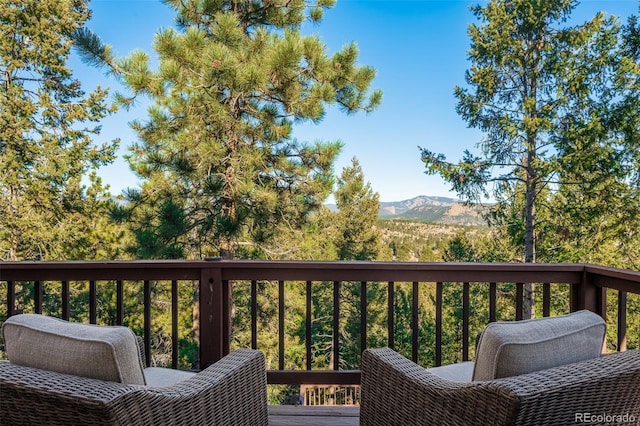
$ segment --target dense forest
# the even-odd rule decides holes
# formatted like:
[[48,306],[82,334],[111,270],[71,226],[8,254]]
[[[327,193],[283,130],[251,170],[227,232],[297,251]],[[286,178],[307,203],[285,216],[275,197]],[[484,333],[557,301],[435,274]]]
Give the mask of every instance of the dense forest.
[[[599,14],[581,25],[565,24],[577,2],[569,0],[492,0],[473,9],[478,22],[469,26],[471,66],[464,85],[455,89],[459,115],[486,135],[479,156],[465,151],[462,162],[454,163],[427,149],[418,150],[428,174],[440,174],[471,206],[490,196],[495,202],[483,209],[486,226],[463,226],[379,219],[380,197],[368,183],[357,158],[340,172],[333,168],[343,145],[333,141],[301,142],[291,137],[294,125],[321,121],[330,106],[351,114],[376,110],[382,100],[382,92],[372,88],[376,71],[359,63],[355,42],[332,54],[317,36],[302,36],[300,28],[305,19],[318,23],[335,0],[207,1],[165,0],[175,12],[177,25],[156,33],[153,58],[141,50],[121,58],[85,25],[91,15],[87,0],[0,0],[0,205],[0,260],[202,259],[213,256],[242,259],[510,262],[586,262],[636,270],[640,269],[640,26],[635,15],[626,22]],[[126,158],[142,183],[117,200],[106,190],[100,178],[100,167],[114,160],[120,140],[97,144],[101,119],[140,98],[150,99],[149,114],[130,123],[138,138]],[[332,368],[332,283],[313,284],[313,368]],[[344,370],[358,367],[359,308],[359,282],[341,286],[341,366]],[[304,368],[304,299],[300,283],[287,283],[286,368]],[[180,282],[180,368],[197,367],[197,283]],[[153,282],[153,364],[170,364],[170,290],[167,282]],[[260,281],[258,347],[265,351],[269,369],[277,365],[277,285]],[[460,361],[461,285],[446,282],[443,363]],[[110,101],[108,88],[85,93],[66,63],[73,48],[100,73],[106,71],[127,88]],[[433,363],[434,286],[420,286],[420,362],[427,367]],[[368,287],[369,347],[386,345],[386,285]],[[410,350],[411,283],[396,283],[396,348],[405,354]],[[232,349],[251,345],[247,318],[248,282],[234,284]],[[487,322],[488,294],[485,285],[472,285],[471,335],[479,333]],[[126,286],[125,323],[138,333],[143,329],[140,285]],[[99,283],[98,323],[115,324],[115,283]],[[640,295],[628,295],[628,348],[640,348]],[[88,283],[71,283],[71,319],[87,322]],[[514,283],[499,288],[499,319],[514,319]],[[60,283],[44,283],[44,313],[60,315]],[[33,285],[16,283],[18,312],[33,311]],[[568,312],[568,289],[559,285],[552,298],[552,315]],[[535,283],[527,284],[527,317],[541,316]],[[282,400],[291,390],[276,389],[271,400]],[[613,324],[608,339],[609,350],[616,350]],[[336,199],[335,212],[324,206],[330,194]],[[0,319],[6,318],[6,303],[1,303]],[[0,276],[0,295],[7,294]]]

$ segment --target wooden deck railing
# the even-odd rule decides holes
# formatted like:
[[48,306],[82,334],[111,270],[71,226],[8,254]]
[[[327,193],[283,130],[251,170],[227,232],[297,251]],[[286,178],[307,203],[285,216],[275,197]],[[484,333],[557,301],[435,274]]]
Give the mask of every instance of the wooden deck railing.
[[[411,286],[411,359],[418,360],[420,285],[435,286],[435,365],[442,363],[443,303],[443,286],[447,283],[458,283],[462,290],[462,359],[469,359],[470,286],[479,283],[488,287],[489,299],[487,322],[497,320],[497,301],[498,284],[513,283],[516,289],[514,319],[522,319],[524,283],[538,283],[542,290],[542,315],[550,315],[552,287],[563,283],[570,288],[566,311],[587,309],[607,317],[606,289],[617,290],[617,350],[625,350],[627,327],[626,300],[627,292],[640,294],[640,272],[629,271],[584,264],[487,264],[451,263],[332,262],[272,261],[109,261],[102,262],[0,262],[0,300],[5,299],[6,317],[16,314],[16,284],[33,286],[33,311],[40,314],[43,309],[43,282],[60,282],[61,317],[68,320],[70,314],[69,283],[81,281],[89,283],[88,318],[94,324],[97,319],[98,282],[114,282],[116,287],[116,322],[122,325],[124,316],[124,286],[133,281],[143,283],[144,336],[147,353],[151,350],[151,283],[156,280],[171,282],[172,342],[173,367],[177,367],[178,349],[178,288],[184,280],[199,284],[199,303],[200,365],[215,362],[230,351],[232,315],[232,293],[239,282],[250,283],[251,347],[258,348],[257,329],[258,282],[272,282],[278,284],[278,369],[268,371],[268,381],[272,384],[358,384],[361,378],[358,370],[340,371],[339,329],[341,296],[340,287],[345,283],[359,283],[360,289],[360,350],[367,348],[367,286],[371,283],[380,283],[387,286],[387,346],[395,347],[395,291],[400,282]],[[311,325],[312,283],[327,282],[333,286],[333,333],[332,370],[312,370]],[[305,349],[306,365],[300,370],[285,370],[285,286],[287,282],[306,282]]]

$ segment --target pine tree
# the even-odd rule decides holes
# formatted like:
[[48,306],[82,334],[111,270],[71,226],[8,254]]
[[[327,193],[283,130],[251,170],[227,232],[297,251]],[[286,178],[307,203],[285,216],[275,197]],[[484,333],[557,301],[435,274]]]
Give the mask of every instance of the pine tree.
[[375,260],[380,252],[380,243],[381,237],[376,225],[380,209],[379,194],[373,191],[369,182],[365,183],[363,171],[358,161],[354,156],[350,167],[345,167],[337,183],[338,187],[335,194],[338,213],[336,218],[337,232],[336,246],[339,260]]
[[[337,189],[334,194],[338,211],[335,215],[335,243],[338,259],[364,261],[377,259],[381,250],[381,233],[377,226],[380,205],[378,192],[374,192],[369,182],[365,181],[364,174],[358,160],[354,157],[351,161],[351,166],[345,167],[337,181]],[[362,332],[361,315],[361,299],[364,283],[344,282],[340,287],[343,314],[341,314],[340,333],[340,352],[341,368],[350,369],[359,365],[361,352],[359,345]],[[365,292],[368,304],[367,311],[368,318],[379,318],[384,310],[383,300],[386,293],[379,285],[369,285]],[[372,340],[377,333],[368,334],[368,340]],[[332,345],[331,353],[336,349]]]
[[100,230],[95,227],[106,214],[105,199],[107,195],[95,173],[87,186],[82,182],[99,167],[113,160],[117,141],[96,145],[92,139],[100,133],[100,126],[94,124],[114,110],[106,104],[107,91],[100,88],[86,95],[66,64],[72,44],[72,35],[90,17],[86,1],[32,0],[0,0],[0,133],[0,217],[0,260],[59,259],[114,256],[114,252],[101,241]]
[[[571,101],[572,108],[561,124],[558,139],[554,146],[558,153],[558,190],[550,193],[548,203],[552,212],[545,221],[540,235],[545,245],[543,254],[547,260],[597,263],[625,267],[633,266],[633,250],[628,249],[640,243],[637,230],[640,223],[638,218],[640,183],[638,172],[640,168],[640,102],[638,98],[640,86],[640,69],[633,39],[635,16],[620,30],[608,34],[609,56],[596,57],[591,47],[576,51],[573,59],[578,63],[590,63],[594,60],[608,59],[612,65],[594,68],[606,71],[603,78],[595,78],[585,81],[573,77],[574,83],[578,89],[566,95]],[[570,77],[571,73],[565,70],[566,76]]]
[[[149,96],[153,102],[147,122],[137,121],[132,124],[141,141],[132,148],[130,163],[143,182],[141,191],[130,193],[133,205],[146,205],[145,218],[167,199],[182,210],[184,229],[177,238],[183,238],[184,257],[199,257],[221,254],[224,258],[261,256],[254,248],[271,240],[283,226],[298,230],[328,196],[334,183],[332,167],[342,145],[338,142],[303,143],[291,137],[295,122],[321,122],[327,105],[336,104],[347,113],[373,110],[380,102],[381,92],[366,93],[376,72],[370,67],[356,65],[358,52],[354,43],[330,57],[318,36],[302,36],[300,30],[304,19],[320,22],[324,9],[334,4],[333,0],[324,0],[314,3],[302,0],[246,1],[223,1],[170,0],[166,3],[176,10],[178,29],[170,28],[157,33],[154,45],[159,61],[157,70],[149,69],[149,56],[140,50],[119,61],[113,58],[108,47],[87,30],[77,36],[88,62],[107,63],[131,91],[132,97],[120,96],[120,101],[126,105],[139,95]],[[157,223],[146,235],[153,238],[162,223]],[[148,228],[142,219],[138,228]]]
[[[626,166],[637,161],[637,128],[639,109],[630,107],[633,97],[627,84],[634,71],[625,69],[629,59],[620,49],[620,25],[617,19],[599,13],[590,21],[571,27],[565,23],[577,3],[573,0],[490,0],[486,5],[472,8],[481,25],[469,25],[471,69],[466,72],[467,87],[454,89],[458,100],[457,111],[470,125],[483,131],[487,137],[480,143],[481,157],[466,151],[458,164],[448,163],[443,155],[422,149],[422,158],[429,174],[439,173],[469,202],[479,202],[483,196],[492,195],[497,200],[496,208],[509,210],[496,215],[513,218],[514,207],[521,206],[516,219],[504,225],[520,224],[521,230],[510,234],[523,237],[521,261],[536,262],[536,239],[541,237],[540,214],[547,218],[554,218],[553,209],[559,206],[552,201],[558,190],[576,195],[589,193],[606,206],[608,196],[600,196],[597,188],[607,188],[607,174],[621,186],[634,172]],[[532,287],[528,284],[525,291],[525,317],[532,315]],[[624,152],[631,148],[635,160],[624,159]],[[579,206],[578,196],[571,205]],[[522,202],[517,197],[524,195]]]

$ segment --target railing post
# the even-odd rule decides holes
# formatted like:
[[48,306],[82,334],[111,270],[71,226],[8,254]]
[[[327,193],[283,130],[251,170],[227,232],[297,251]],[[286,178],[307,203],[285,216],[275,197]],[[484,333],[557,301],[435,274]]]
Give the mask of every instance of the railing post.
[[221,265],[217,265],[210,267],[201,269],[200,283],[200,296],[199,300],[200,308],[200,368],[203,369],[208,365],[221,359],[225,354],[225,347],[228,347],[229,332],[228,328],[230,321],[224,317],[229,315],[229,291],[224,288],[228,283],[223,282]]
[[595,284],[590,274],[583,270],[582,277],[580,284],[571,284],[570,303],[570,308],[571,312],[584,309],[589,310],[599,315],[606,320],[606,289]]

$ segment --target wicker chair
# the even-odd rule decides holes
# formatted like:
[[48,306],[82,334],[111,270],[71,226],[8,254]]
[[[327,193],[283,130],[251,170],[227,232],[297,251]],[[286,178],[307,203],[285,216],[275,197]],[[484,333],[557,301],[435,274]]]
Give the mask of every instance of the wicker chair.
[[636,350],[613,354],[526,374],[487,381],[453,382],[437,376],[388,348],[365,350],[362,362],[362,388],[360,422],[361,426],[424,425],[522,425],[533,426],[566,425],[580,423],[610,424],[617,423],[634,423],[640,420],[640,351]]
[[97,380],[16,365],[6,361],[0,361],[0,422],[3,426],[18,425],[243,425],[269,425],[266,392],[266,373],[263,353],[254,350],[240,349],[200,372],[178,383],[164,387],[150,387]]

